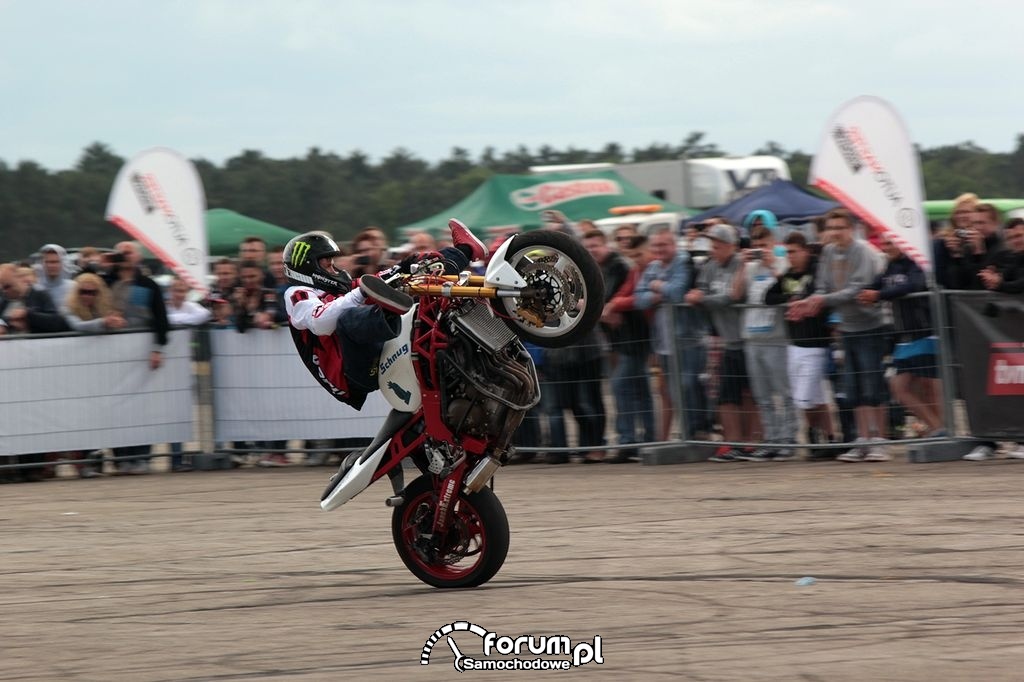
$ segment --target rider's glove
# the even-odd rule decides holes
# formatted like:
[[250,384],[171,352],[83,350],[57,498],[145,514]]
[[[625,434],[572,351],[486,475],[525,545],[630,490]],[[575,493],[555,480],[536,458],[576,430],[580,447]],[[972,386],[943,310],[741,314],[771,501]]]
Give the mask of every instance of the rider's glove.
[[390,282],[393,277],[401,273],[409,274],[407,269],[403,270],[401,262],[375,274],[386,282]]
[[395,267],[399,268],[399,271],[408,274],[423,274],[438,268],[443,272],[444,262],[444,258],[442,254],[436,251],[427,251],[410,255],[398,263]]

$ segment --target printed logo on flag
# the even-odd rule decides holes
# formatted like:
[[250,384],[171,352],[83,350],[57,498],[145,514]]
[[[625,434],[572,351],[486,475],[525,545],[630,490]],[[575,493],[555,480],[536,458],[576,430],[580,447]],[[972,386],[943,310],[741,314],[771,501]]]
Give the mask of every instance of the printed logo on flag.
[[156,208],[155,203],[147,188],[145,179],[139,172],[133,172],[130,177],[130,183],[135,193],[144,212],[148,214],[153,212]]
[[845,128],[837,125],[833,130],[832,136],[835,141],[841,155],[853,174],[855,174],[860,171],[863,166],[862,160],[851,140]]

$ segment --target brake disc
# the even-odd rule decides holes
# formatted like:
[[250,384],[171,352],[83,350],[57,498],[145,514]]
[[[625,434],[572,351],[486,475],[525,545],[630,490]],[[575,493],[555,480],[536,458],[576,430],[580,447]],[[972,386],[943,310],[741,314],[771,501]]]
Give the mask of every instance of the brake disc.
[[526,282],[527,286],[540,292],[532,296],[519,298],[517,312],[523,320],[535,326],[542,326],[547,323],[558,319],[563,315],[576,309],[578,297],[574,293],[580,289],[579,278],[575,272],[559,271],[555,266],[559,257],[552,255],[533,261],[521,269],[520,274]]

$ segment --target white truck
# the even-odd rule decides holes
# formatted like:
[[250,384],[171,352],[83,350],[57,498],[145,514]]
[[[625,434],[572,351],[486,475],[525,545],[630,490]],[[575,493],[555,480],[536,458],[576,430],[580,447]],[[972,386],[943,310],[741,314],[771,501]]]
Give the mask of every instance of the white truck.
[[790,179],[789,167],[783,159],[772,156],[748,156],[683,159],[622,164],[602,163],[538,166],[529,168],[531,173],[576,172],[591,170],[614,170],[622,177],[655,197],[693,209],[706,209],[726,203],[776,179]]

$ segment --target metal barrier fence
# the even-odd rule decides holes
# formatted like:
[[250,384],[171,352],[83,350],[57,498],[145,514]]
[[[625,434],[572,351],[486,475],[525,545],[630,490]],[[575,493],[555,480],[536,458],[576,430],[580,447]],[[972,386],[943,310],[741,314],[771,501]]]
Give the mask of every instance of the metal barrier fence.
[[[852,407],[885,408],[884,436],[903,425],[899,397],[918,395],[912,410],[939,417],[930,437],[890,438],[892,444],[912,446],[971,442],[972,434],[953,399],[964,394],[956,376],[963,364],[951,350],[979,340],[956,338],[946,302],[934,306],[935,353],[920,353],[908,363],[893,354],[898,340],[891,328],[845,340],[826,337],[805,339],[809,352],[795,352],[787,337],[750,337],[742,345],[724,344],[684,306],[671,307],[672,352],[647,354],[631,346],[606,342],[559,351],[537,351],[543,399],[516,435],[521,453],[582,453],[592,451],[682,449],[678,458],[655,457],[648,461],[687,461],[707,458],[709,447],[759,448],[769,443],[774,450],[789,452],[812,445],[815,451],[839,451],[853,447],[850,390],[857,390]],[[199,442],[198,453],[233,452],[226,442],[259,441],[263,452],[283,451],[289,441],[372,437],[389,409],[376,393],[360,413],[338,403],[314,383],[294,351],[287,330],[237,332],[199,329],[173,331],[162,369],[151,373],[144,363],[152,337],[148,333],[46,337],[0,337],[0,469],[42,466],[39,461],[13,461],[12,455],[28,457],[48,452],[88,451],[163,443]],[[1005,311],[1002,351],[1024,341],[1019,298],[976,292],[944,292],[957,300]],[[817,381],[810,394],[825,396],[825,417],[840,439],[815,443],[807,422],[821,423],[803,394],[794,402],[792,387]],[[886,357],[888,365],[849,367],[846,376],[834,370],[839,363],[863,363],[863,349],[871,347]],[[1004,354],[1002,374],[1016,380],[1021,354]],[[1019,395],[1015,388],[994,396],[1013,410]],[[910,336],[927,336],[924,329],[902,330]],[[973,326],[991,327],[991,313]],[[910,387],[892,378],[908,373]],[[744,310],[773,309],[769,306],[736,306]],[[1013,439],[1018,435],[1012,428],[999,435]],[[313,446],[307,452],[331,451]],[[814,368],[815,357],[826,366]]]

